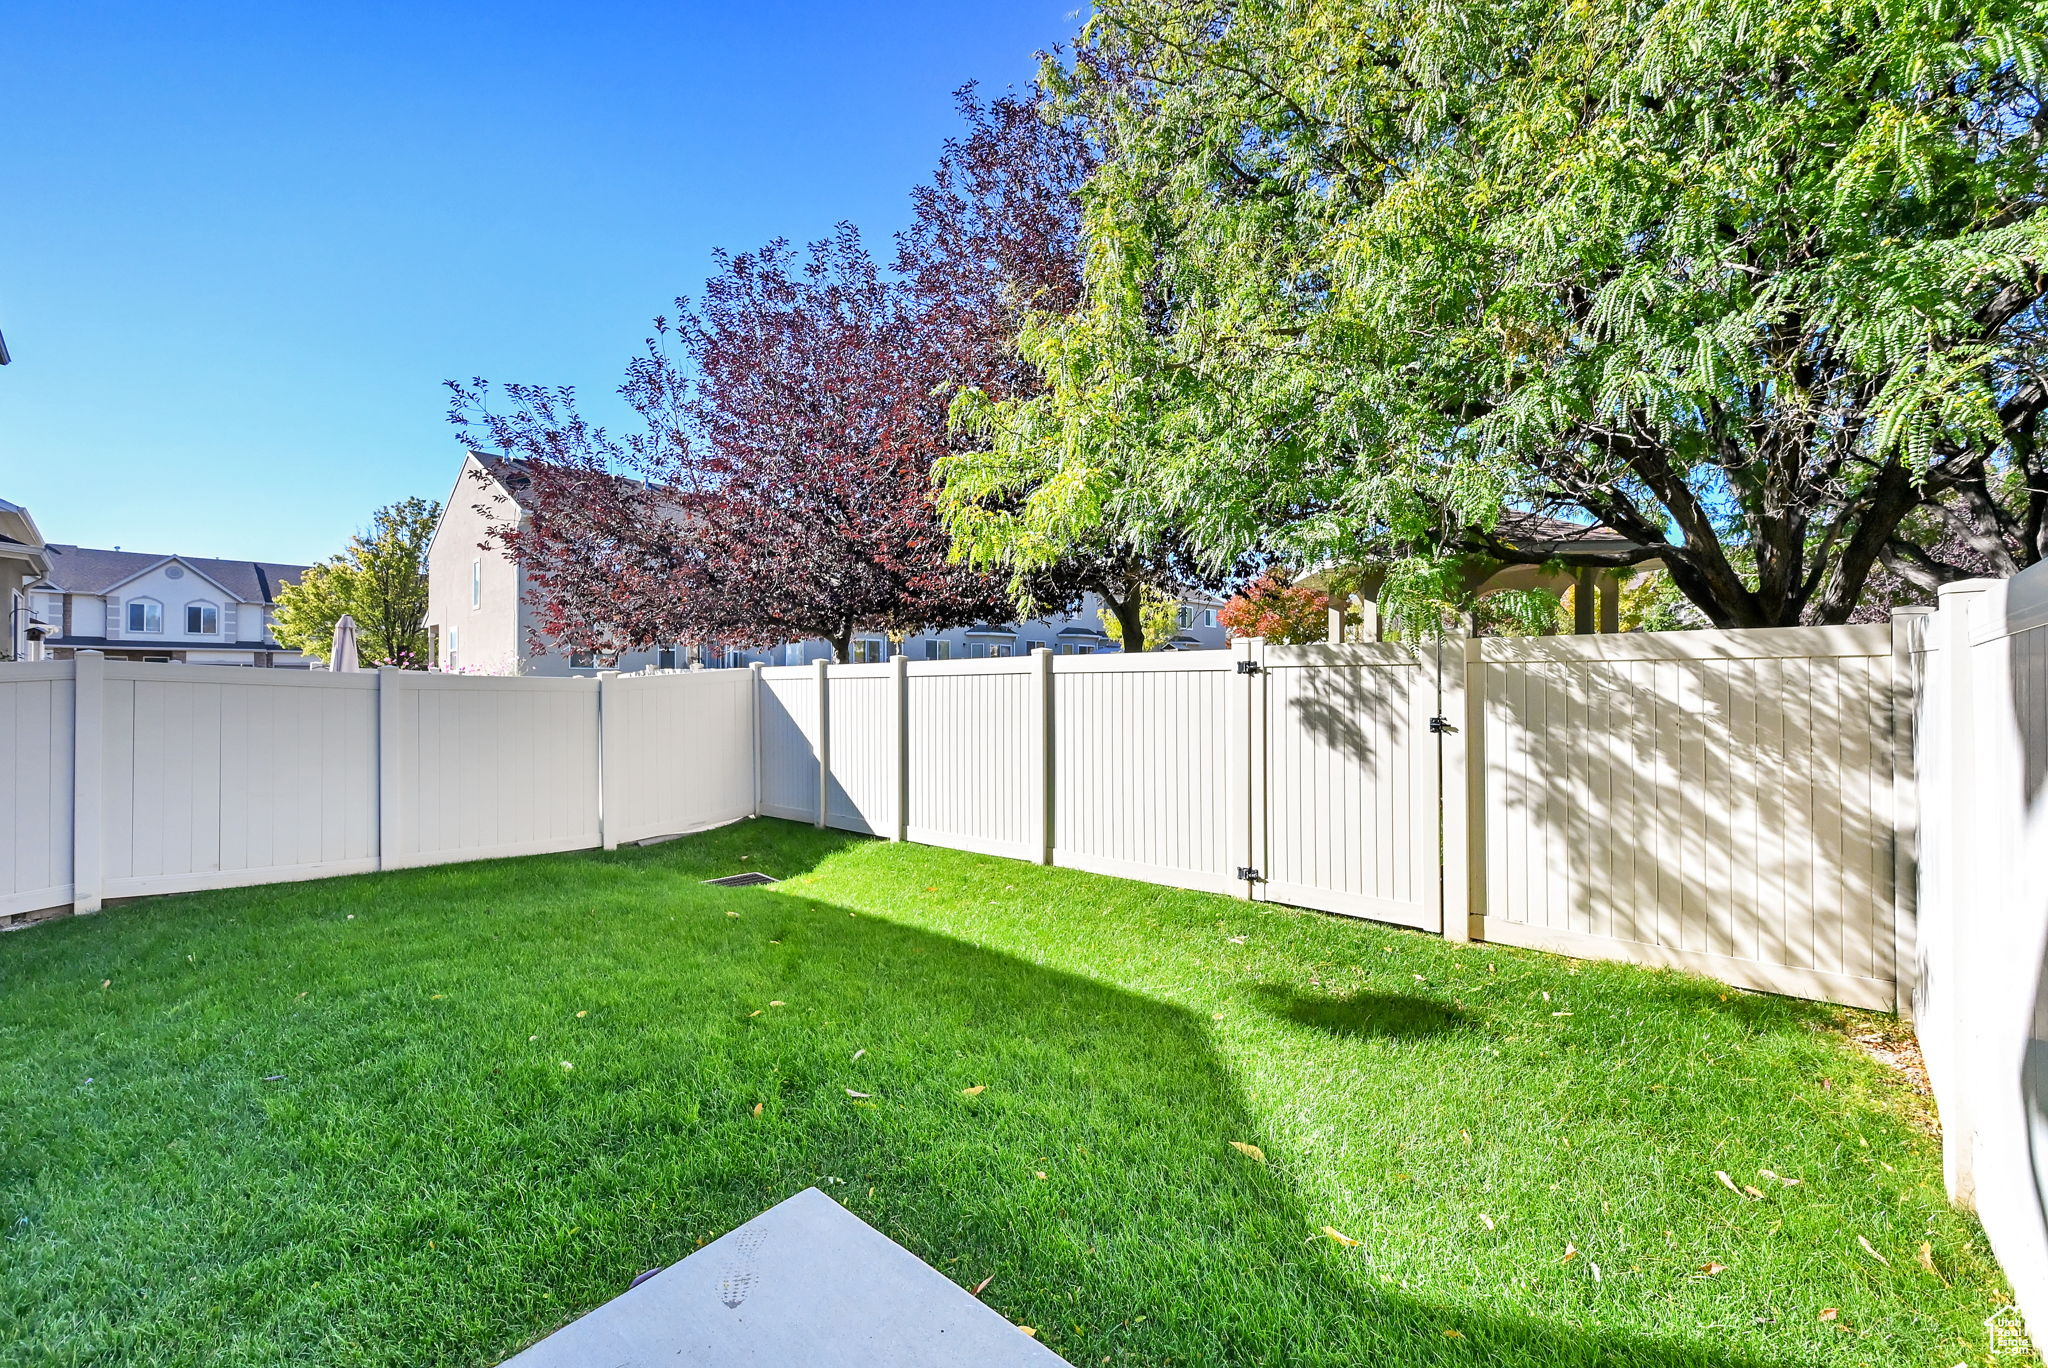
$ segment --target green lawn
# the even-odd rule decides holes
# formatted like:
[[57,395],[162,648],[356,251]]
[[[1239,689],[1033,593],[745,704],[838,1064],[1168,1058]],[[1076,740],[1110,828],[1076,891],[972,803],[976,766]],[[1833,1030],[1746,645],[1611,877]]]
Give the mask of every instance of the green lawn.
[[[1359,922],[761,820],[645,850],[526,859],[140,902],[0,937],[0,1356],[5,1364],[490,1364],[804,1186],[815,1184],[966,1286],[1076,1364],[1954,1364],[1985,1359],[1980,1319],[2007,1295],[1976,1228],[1945,1207],[1924,1103],[1844,1037],[1881,1019],[1734,991],[1694,978],[1443,941]],[[713,890],[697,881],[749,867],[787,877],[775,887]]]

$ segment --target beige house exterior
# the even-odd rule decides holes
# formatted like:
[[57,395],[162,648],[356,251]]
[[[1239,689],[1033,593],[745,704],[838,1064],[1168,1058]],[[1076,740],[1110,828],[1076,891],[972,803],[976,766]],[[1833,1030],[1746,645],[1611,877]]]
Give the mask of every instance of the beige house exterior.
[[0,499],[0,604],[7,612],[6,636],[0,639],[0,658],[20,660],[38,657],[45,625],[35,618],[27,587],[41,578],[48,568],[48,557],[39,531],[25,507]]

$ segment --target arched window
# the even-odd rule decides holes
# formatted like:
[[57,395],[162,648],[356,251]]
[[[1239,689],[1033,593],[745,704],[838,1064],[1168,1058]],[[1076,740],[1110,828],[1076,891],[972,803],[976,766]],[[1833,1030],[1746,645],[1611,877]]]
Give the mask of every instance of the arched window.
[[126,605],[126,630],[131,633],[161,633],[163,628],[161,603],[147,599],[130,599]]
[[202,601],[188,604],[185,608],[185,634],[190,635],[216,635],[219,629],[217,605]]

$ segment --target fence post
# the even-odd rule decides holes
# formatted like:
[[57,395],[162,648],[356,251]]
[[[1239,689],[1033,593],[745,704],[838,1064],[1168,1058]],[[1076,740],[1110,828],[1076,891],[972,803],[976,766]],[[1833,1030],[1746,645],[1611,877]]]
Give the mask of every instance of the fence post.
[[1055,828],[1053,807],[1054,797],[1054,777],[1053,654],[1048,648],[1038,647],[1030,652],[1032,704],[1030,712],[1030,750],[1039,758],[1033,772],[1030,809],[1036,826],[1033,847],[1035,861],[1043,865],[1051,865]]
[[72,911],[83,915],[101,910],[104,881],[104,782],[106,709],[103,654],[95,651],[74,652],[73,742]]
[[749,663],[749,721],[752,745],[753,775],[753,787],[752,816],[760,816],[761,798],[763,709],[762,694],[764,686],[762,661]]
[[826,826],[829,805],[830,759],[829,660],[820,658],[815,664],[818,775],[815,826],[822,829]]
[[402,672],[394,667],[380,667],[377,672],[378,863],[381,871],[399,868],[401,844],[400,704],[399,691],[402,684]]
[[1464,639],[1448,642],[1440,638],[1435,647],[1437,679],[1436,713],[1443,723],[1437,756],[1441,842],[1441,933],[1447,941],[1463,942],[1471,939],[1469,908],[1470,858],[1470,820],[1467,749],[1472,731],[1466,699],[1468,673]]
[[[1225,678],[1228,697],[1226,755],[1230,805],[1228,820],[1231,847],[1226,856],[1233,873],[1257,867],[1259,858],[1257,835],[1263,821],[1265,775],[1263,718],[1260,705],[1264,695],[1257,672],[1263,668],[1263,639],[1243,638],[1231,642],[1232,672]],[[1257,894],[1255,881],[1239,878],[1235,884],[1236,896],[1249,900]]]
[[1470,636],[1462,641],[1459,673],[1464,714],[1462,743],[1463,773],[1459,785],[1463,801],[1463,899],[1467,939],[1483,940],[1485,935],[1488,849],[1486,771],[1486,718],[1482,639]]
[[899,842],[907,841],[910,789],[909,746],[910,723],[909,716],[908,659],[899,648],[890,659],[892,700],[894,776],[894,815],[890,839]]
[[617,682],[620,673],[615,669],[597,672],[598,778],[598,821],[601,849],[616,850],[618,843],[617,783],[622,772],[617,747],[623,744],[625,727],[613,725],[612,710],[617,701]]

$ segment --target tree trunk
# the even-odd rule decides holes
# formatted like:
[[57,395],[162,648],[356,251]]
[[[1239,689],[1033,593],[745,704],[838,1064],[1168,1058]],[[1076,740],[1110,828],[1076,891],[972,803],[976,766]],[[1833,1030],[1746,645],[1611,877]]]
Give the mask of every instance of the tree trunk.
[[851,641],[855,631],[855,626],[848,622],[841,631],[829,638],[829,642],[833,649],[835,662],[844,664],[850,662],[851,650]]
[[1144,652],[1147,648],[1142,617],[1144,586],[1138,585],[1131,590],[1127,597],[1119,598],[1106,593],[1102,596],[1119,625],[1122,648],[1125,652]]

